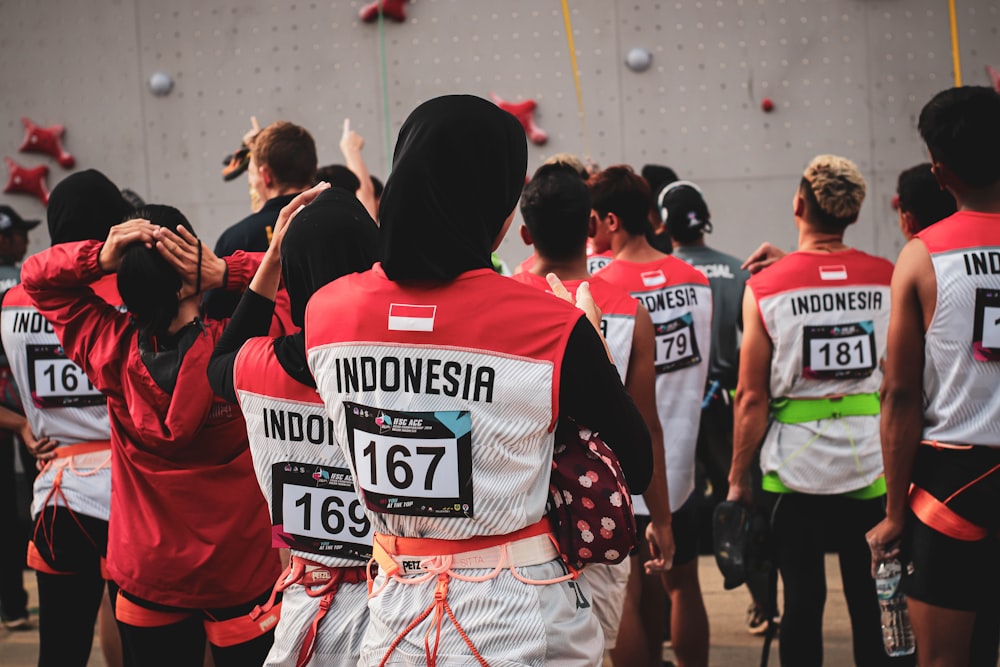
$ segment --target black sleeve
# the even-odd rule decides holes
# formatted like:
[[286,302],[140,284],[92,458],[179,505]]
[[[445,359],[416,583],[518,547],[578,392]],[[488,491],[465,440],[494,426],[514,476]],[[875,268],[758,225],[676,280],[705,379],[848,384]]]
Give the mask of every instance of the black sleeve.
[[[561,371],[559,399],[561,416],[571,417],[579,424],[597,431],[605,442],[617,455],[631,491],[635,494],[641,494],[649,484],[652,471],[652,445],[650,436],[640,413],[622,385],[618,372],[609,360],[603,344],[593,326],[582,316],[569,336]],[[560,420],[557,430],[571,426]]]
[[248,289],[243,294],[234,314],[217,342],[207,368],[209,383],[216,395],[232,403],[237,403],[233,374],[237,355],[243,344],[252,337],[267,335],[269,331],[275,304],[274,302]]

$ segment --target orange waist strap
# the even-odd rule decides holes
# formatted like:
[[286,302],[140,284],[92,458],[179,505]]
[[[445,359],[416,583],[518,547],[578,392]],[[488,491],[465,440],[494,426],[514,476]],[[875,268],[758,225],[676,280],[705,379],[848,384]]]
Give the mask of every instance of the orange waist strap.
[[110,441],[93,441],[59,446],[54,451],[55,458],[65,458],[90,453],[109,450],[111,446]]
[[507,534],[479,536],[461,540],[452,540],[433,538],[410,538],[393,536],[375,533],[374,538],[385,552],[390,555],[404,554],[418,556],[453,555],[475,550],[484,549],[527,538],[550,533],[551,529],[548,519],[544,517],[536,523]]
[[117,620],[125,624],[140,627],[159,627],[176,624],[189,618],[194,612],[190,611],[169,611],[155,610],[144,607],[128,599],[119,590],[115,603],[115,616]]
[[909,505],[913,512],[924,524],[945,535],[957,540],[973,542],[985,539],[989,533],[985,528],[979,526],[957,514],[944,503],[925,490],[915,486],[911,486],[909,494]]

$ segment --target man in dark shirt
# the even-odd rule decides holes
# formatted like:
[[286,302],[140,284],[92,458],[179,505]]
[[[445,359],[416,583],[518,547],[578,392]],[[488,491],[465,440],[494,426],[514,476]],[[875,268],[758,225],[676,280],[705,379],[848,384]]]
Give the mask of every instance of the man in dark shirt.
[[[262,129],[249,143],[251,149],[248,176],[250,187],[264,203],[260,210],[248,216],[225,231],[216,242],[215,251],[227,257],[237,250],[263,252],[267,250],[276,220],[282,207],[289,203],[294,196],[312,186],[315,181],[317,162],[315,142],[308,131],[287,121],[278,121]],[[205,304],[206,316],[219,319],[231,316],[240,296],[216,290],[206,295]]]

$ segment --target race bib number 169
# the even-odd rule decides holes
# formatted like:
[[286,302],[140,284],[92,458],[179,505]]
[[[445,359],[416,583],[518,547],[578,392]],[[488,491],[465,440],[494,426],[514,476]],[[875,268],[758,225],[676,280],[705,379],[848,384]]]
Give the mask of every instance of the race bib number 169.
[[345,402],[350,452],[357,482],[370,510],[382,513],[421,516],[473,517],[471,447],[471,418],[468,411],[410,412],[381,409]]

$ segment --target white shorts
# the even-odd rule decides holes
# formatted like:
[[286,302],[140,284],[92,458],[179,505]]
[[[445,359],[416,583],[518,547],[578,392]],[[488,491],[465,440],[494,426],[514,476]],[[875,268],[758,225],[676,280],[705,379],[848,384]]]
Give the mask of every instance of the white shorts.
[[[367,603],[368,591],[366,582],[340,585],[329,610],[319,624],[314,653],[308,665],[355,667],[358,663],[363,637],[367,626],[368,614]],[[280,621],[276,627],[274,642],[264,664],[268,667],[295,667],[305,636],[318,611],[322,597],[310,597],[302,585],[294,583],[283,592]]]
[[[599,622],[592,609],[590,586],[582,580],[543,585],[525,584],[513,577],[508,569],[493,578],[480,582],[467,582],[452,578],[449,583],[447,600],[457,620],[481,656],[493,667],[593,666],[602,663],[603,643]],[[370,618],[359,665],[368,666],[380,664],[390,646],[412,621],[433,603],[436,579],[409,586],[394,580],[369,601]],[[437,659],[441,667],[480,665],[446,615],[443,620]],[[387,665],[425,666],[424,637],[433,620],[433,612],[400,640]],[[566,571],[560,560],[519,569],[520,575],[529,580],[553,579],[564,575]],[[486,576],[492,570],[464,569],[460,573],[468,576]],[[375,592],[383,584],[384,574],[375,579]]]
[[591,588],[595,613],[600,622],[604,637],[606,651],[615,648],[618,631],[622,616],[626,590],[631,568],[631,558],[626,558],[623,562],[614,565],[596,564],[589,564],[581,571],[581,578],[585,579]]

